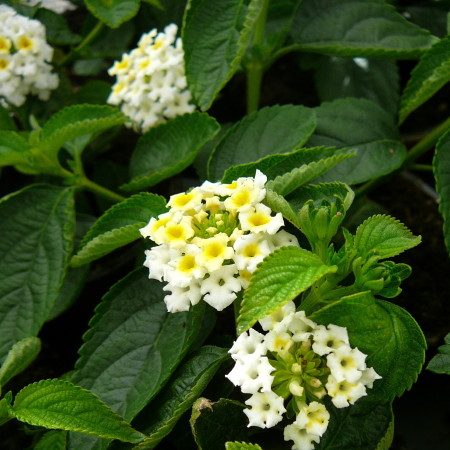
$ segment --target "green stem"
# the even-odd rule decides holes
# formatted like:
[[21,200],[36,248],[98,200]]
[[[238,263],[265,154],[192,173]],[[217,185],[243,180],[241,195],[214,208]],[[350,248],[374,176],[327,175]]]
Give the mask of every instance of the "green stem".
[[115,202],[119,202],[124,201],[126,197],[116,193],[90,180],[85,177],[83,177],[78,180],[77,187],[86,189],[107,199]]
[[413,164],[409,167],[414,170],[421,171],[432,172],[433,170],[433,166],[429,164]]
[[93,40],[97,37],[104,27],[104,22],[98,21],[96,25],[83,40],[80,44],[69,52],[56,66],[58,68],[65,66],[69,63],[78,55],[89,45],[91,44]]
[[265,31],[269,0],[264,0],[261,11],[255,25],[252,47],[255,50],[251,56],[249,61],[246,65],[247,77],[247,114],[257,110],[259,107],[261,86],[264,66],[258,53],[258,47],[263,43]]

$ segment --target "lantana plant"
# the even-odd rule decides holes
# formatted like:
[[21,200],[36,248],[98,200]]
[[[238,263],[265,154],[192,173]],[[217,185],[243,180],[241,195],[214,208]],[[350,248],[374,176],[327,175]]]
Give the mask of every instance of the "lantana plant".
[[[389,449],[395,435],[393,405],[416,382],[425,361],[426,339],[414,317],[399,304],[413,269],[400,258],[423,239],[370,198],[375,190],[397,172],[434,171],[448,248],[450,122],[437,107],[438,122],[412,143],[408,132],[423,120],[422,108],[449,80],[450,41],[447,35],[446,2],[408,6],[384,0],[71,0],[12,0],[0,5],[0,214],[0,446],[46,450],[197,448],[208,450],[333,449]],[[428,367],[435,372],[450,373],[446,344]],[[432,166],[423,161],[435,149]],[[433,273],[433,266],[414,273]]]

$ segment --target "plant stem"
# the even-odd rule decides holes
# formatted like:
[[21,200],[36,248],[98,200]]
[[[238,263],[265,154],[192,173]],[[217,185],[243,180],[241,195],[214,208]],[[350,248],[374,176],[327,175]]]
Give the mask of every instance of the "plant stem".
[[90,45],[93,40],[97,37],[99,33],[103,30],[104,26],[103,22],[98,21],[94,28],[88,33],[80,44],[69,52],[56,66],[58,68],[65,66],[69,63],[89,45]]
[[247,114],[259,109],[261,84],[263,75],[263,70],[264,66],[258,53],[258,47],[263,43],[268,9],[269,0],[264,0],[258,19],[256,20],[252,46],[255,51],[252,54],[249,61],[246,65],[247,77]]
[[409,167],[414,170],[421,171],[432,172],[433,170],[433,166],[429,164],[413,164]]
[[77,184],[77,187],[86,189],[103,197],[109,200],[116,202],[121,202],[127,198],[110,190],[90,180],[85,177],[82,177]]

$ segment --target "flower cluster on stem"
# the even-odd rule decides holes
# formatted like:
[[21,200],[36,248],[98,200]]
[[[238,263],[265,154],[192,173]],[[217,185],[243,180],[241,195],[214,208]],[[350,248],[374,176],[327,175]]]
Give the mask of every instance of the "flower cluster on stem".
[[336,408],[348,407],[367,394],[367,388],[372,388],[374,380],[381,378],[373,369],[365,364],[366,355],[356,348],[350,346],[346,328],[331,324],[327,326],[317,324],[305,316],[304,311],[295,311],[294,303],[290,302],[259,322],[266,334],[260,333],[253,329],[237,338],[229,352],[235,361],[233,369],[227,376],[234,385],[239,386],[242,392],[252,396],[245,402],[250,408],[243,410],[249,420],[249,425],[264,428],[272,427],[282,420],[284,414],[295,420],[284,428],[284,439],[294,441],[293,449],[300,450],[313,449],[327,429],[330,415],[322,400],[327,394]]
[[59,83],[58,75],[51,72],[52,67],[49,63],[53,55],[53,48],[46,41],[46,31],[44,25],[38,21],[18,14],[14,9],[5,5],[0,5],[0,102],[6,107],[8,103],[20,107],[25,101],[28,94],[35,94],[42,100],[48,100],[51,90],[55,89]]
[[184,55],[181,38],[176,38],[177,28],[176,24],[170,24],[159,34],[155,28],[140,38],[138,46],[129,53],[122,56],[122,60],[115,62],[108,72],[111,76],[115,75],[117,78],[107,102],[111,104],[120,106],[123,113],[135,122],[128,124],[138,130],[145,131],[176,116],[194,111],[195,106],[190,104],[191,94],[187,87],[184,65]]
[[143,237],[149,237],[158,245],[146,251],[145,266],[149,268],[150,278],[168,282],[163,290],[172,292],[164,298],[169,312],[185,311],[202,299],[219,311],[230,305],[237,297],[237,293],[248,286],[250,277],[264,257],[276,249],[288,245],[299,246],[296,237],[279,228],[285,224],[280,213],[274,215],[268,207],[261,203],[267,193],[264,187],[267,177],[257,170],[255,177],[242,177],[230,184],[212,183],[208,181],[186,193],[172,195],[168,203],[169,211],[151,219],[147,226],[140,230]]

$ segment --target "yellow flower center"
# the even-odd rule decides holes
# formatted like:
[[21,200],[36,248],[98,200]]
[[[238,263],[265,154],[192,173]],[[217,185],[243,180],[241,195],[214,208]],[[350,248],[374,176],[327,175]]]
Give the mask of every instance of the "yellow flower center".
[[0,70],[5,70],[7,69],[9,64],[8,60],[4,59],[0,59]]
[[248,222],[254,227],[266,225],[270,220],[270,219],[271,218],[266,215],[260,213],[256,213],[249,217]]
[[215,242],[208,244],[205,250],[205,256],[210,259],[216,258],[222,255],[224,251],[224,246],[216,242]]
[[27,37],[25,36],[21,36],[23,37],[20,37],[17,43],[17,47],[20,49],[27,50],[31,49],[33,46],[33,41]]
[[179,271],[187,273],[191,272],[197,266],[195,262],[195,257],[191,255],[186,255],[181,258],[178,268]]
[[255,244],[250,244],[246,246],[243,252],[244,257],[251,258],[252,258],[260,254],[258,246]]

